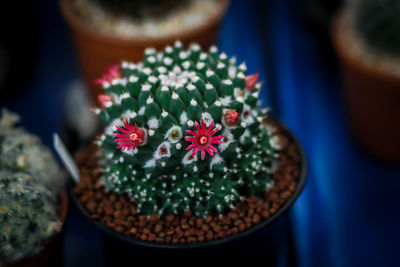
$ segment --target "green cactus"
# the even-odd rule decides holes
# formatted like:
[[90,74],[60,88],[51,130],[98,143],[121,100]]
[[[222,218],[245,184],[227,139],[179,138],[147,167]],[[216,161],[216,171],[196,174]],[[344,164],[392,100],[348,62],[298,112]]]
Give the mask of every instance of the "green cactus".
[[400,38],[399,34],[400,30],[400,1],[396,0],[356,0],[354,6],[354,24],[356,29],[360,36],[370,48],[379,52],[395,55],[400,55]]
[[4,109],[0,123],[0,245],[0,264],[16,261],[25,256],[34,254],[40,250],[45,240],[59,230],[60,224],[58,219],[57,202],[58,193],[63,183],[62,176],[55,161],[48,150],[43,146],[38,138],[14,126],[19,120],[18,116]]
[[192,45],[188,50],[184,50],[180,42],[176,42],[174,47],[168,46],[160,53],[153,49],[146,49],[143,61],[137,64],[123,62],[110,68],[106,74],[96,82],[102,84],[106,94],[99,96],[100,108],[95,111],[106,127],[98,142],[101,148],[101,163],[105,186],[109,190],[120,194],[125,193],[138,203],[138,211],[145,214],[157,213],[161,215],[171,213],[180,214],[190,209],[197,216],[205,216],[209,214],[220,214],[235,206],[238,201],[251,194],[260,196],[274,184],[271,176],[280,148],[280,142],[272,127],[263,123],[267,111],[258,108],[257,101],[261,83],[257,83],[258,74],[247,76],[245,63],[237,66],[234,59],[228,59],[225,53],[218,54],[217,47],[211,47],[208,53],[202,52],[198,45]]
[[0,170],[0,260],[0,264],[7,262],[13,262],[25,256],[36,253],[40,250],[44,241],[60,229],[60,223],[57,215],[55,194],[49,191],[48,189],[32,180],[30,175],[22,172],[14,173],[8,170]]
[[19,120],[19,116],[4,109],[2,111],[2,117],[0,121],[0,169],[8,169],[14,172],[28,172],[34,179],[38,179],[38,182],[42,184],[52,192],[58,192],[63,183],[63,178],[57,163],[49,150],[41,142],[39,138],[27,132],[20,128],[16,128],[15,125]]

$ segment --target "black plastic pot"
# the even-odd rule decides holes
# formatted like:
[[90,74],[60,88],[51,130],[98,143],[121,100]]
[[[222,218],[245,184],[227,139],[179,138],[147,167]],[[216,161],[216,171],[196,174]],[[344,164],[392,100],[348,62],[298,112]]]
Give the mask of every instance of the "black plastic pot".
[[296,200],[302,191],[306,181],[307,169],[306,157],[302,148],[296,137],[283,125],[287,137],[294,142],[301,158],[300,175],[297,188],[287,201],[279,210],[266,220],[251,228],[237,234],[229,236],[225,238],[203,242],[183,244],[172,244],[143,241],[139,239],[129,237],[116,232],[107,226],[92,218],[73,191],[74,183],[71,179],[68,184],[68,188],[72,200],[83,215],[87,219],[99,230],[102,236],[108,266],[127,266],[141,264],[151,265],[158,264],[162,264],[168,266],[184,265],[188,266],[218,263],[225,264],[231,264],[256,262],[262,264],[259,266],[276,266],[281,252],[290,250],[290,231],[287,213],[286,213]]

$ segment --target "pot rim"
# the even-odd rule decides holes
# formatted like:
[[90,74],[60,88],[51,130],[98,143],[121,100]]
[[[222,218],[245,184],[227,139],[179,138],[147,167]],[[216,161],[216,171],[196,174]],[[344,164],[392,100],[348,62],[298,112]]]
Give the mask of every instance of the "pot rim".
[[343,35],[344,31],[340,29],[351,27],[351,25],[345,25],[349,21],[350,11],[344,6],[333,18],[331,22],[330,33],[334,49],[343,63],[368,74],[370,76],[375,77],[379,77],[388,81],[399,83],[400,81],[400,77],[390,72],[384,70],[380,68],[375,68],[366,62],[359,59],[358,55],[356,56],[350,53],[347,45],[348,41],[346,39]]
[[59,192],[60,204],[60,209],[59,218],[62,223],[63,227],[65,223],[67,218],[69,204],[68,199],[68,194],[66,189],[64,185]]
[[150,248],[174,250],[183,249],[192,249],[209,247],[213,247],[227,243],[247,237],[269,226],[285,213],[295,202],[301,193],[306,183],[307,177],[307,160],[302,146],[296,136],[289,130],[287,126],[279,121],[274,119],[275,122],[281,127],[288,138],[293,141],[299,154],[300,160],[300,173],[297,186],[294,192],[289,198],[274,214],[264,221],[246,230],[230,236],[209,241],[191,243],[179,244],[161,243],[145,241],[119,233],[113,230],[90,216],[79,200],[73,189],[74,183],[71,177],[69,177],[67,185],[68,191],[72,200],[82,214],[99,230],[115,238],[133,245],[137,245]]
[[219,23],[227,11],[229,6],[230,0],[219,0],[218,3],[217,12],[203,23],[198,26],[180,33],[176,33],[161,37],[146,37],[142,38],[118,36],[99,32],[84,24],[70,8],[69,0],[60,0],[59,3],[61,12],[68,23],[72,30],[80,34],[85,35],[89,38],[100,40],[103,42],[113,43],[117,43],[120,45],[133,45],[131,44],[146,46],[150,43],[154,46],[163,44],[177,40],[183,41],[206,31],[210,28]]

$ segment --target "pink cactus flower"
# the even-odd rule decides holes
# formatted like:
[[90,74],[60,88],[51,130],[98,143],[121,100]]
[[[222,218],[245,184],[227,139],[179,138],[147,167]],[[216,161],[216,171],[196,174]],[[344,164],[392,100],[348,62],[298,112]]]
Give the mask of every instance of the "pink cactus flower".
[[217,148],[214,147],[213,144],[220,144],[223,142],[219,140],[224,137],[223,135],[213,136],[220,128],[213,128],[215,122],[211,122],[210,126],[207,129],[205,122],[201,119],[201,128],[197,121],[195,123],[197,130],[197,132],[189,130],[185,131],[192,136],[185,137],[185,140],[193,143],[187,147],[186,150],[189,150],[193,148],[192,158],[196,155],[199,150],[201,151],[201,159],[204,160],[206,151],[210,156],[214,157],[214,152],[218,152]]
[[106,83],[104,82],[111,83],[114,79],[118,78],[121,78],[121,74],[119,68],[119,64],[115,64],[111,66],[105,71],[105,72],[102,77],[94,81],[94,84],[101,84]]
[[245,80],[246,84],[246,88],[251,91],[254,90],[254,89],[259,77],[259,74],[258,73],[254,73],[256,74],[246,76]]
[[120,133],[114,133],[113,135],[117,138],[113,141],[118,143],[117,149],[121,147],[124,152],[127,149],[135,149],[135,147],[144,144],[146,140],[146,132],[143,130],[137,127],[136,122],[135,125],[134,125],[126,120],[124,123],[123,128],[118,126],[116,126],[116,127]]
[[110,102],[114,99],[109,95],[98,95],[98,102],[101,107],[104,108],[106,107],[106,102]]

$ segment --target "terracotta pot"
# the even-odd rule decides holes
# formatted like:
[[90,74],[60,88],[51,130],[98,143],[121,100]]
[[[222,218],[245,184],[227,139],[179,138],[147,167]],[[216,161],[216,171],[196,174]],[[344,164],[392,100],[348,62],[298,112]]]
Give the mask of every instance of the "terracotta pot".
[[349,39],[344,33],[344,29],[350,28],[347,18],[348,14],[344,11],[336,17],[332,25],[332,37],[334,45],[342,64],[345,81],[344,88],[348,111],[349,119],[353,133],[359,143],[370,153],[384,160],[397,163],[400,161],[400,77],[376,67],[367,64],[357,55],[351,52]]
[[60,0],[61,9],[64,17],[69,25],[72,31],[76,46],[84,80],[90,90],[90,94],[95,103],[97,102],[97,96],[103,89],[99,86],[93,85],[93,81],[101,76],[109,66],[123,60],[136,62],[142,59],[144,49],[148,47],[154,47],[158,49],[164,48],[167,45],[173,44],[175,40],[179,40],[186,46],[191,43],[195,42],[206,48],[215,43],[221,21],[229,5],[229,0],[220,0],[217,12],[215,16],[211,17],[203,24],[198,27],[183,33],[160,38],[125,38],[113,36],[97,32],[90,28],[79,20],[75,13],[71,10],[69,0]]
[[26,257],[14,263],[10,263],[5,265],[4,267],[32,267],[55,266],[62,266],[62,256],[60,256],[62,248],[62,243],[64,231],[64,225],[67,217],[68,209],[68,196],[67,192],[64,187],[60,192],[60,200],[59,198],[60,207],[59,218],[62,223],[62,230],[58,233],[54,235],[49,239],[45,243],[40,253],[29,257]]

